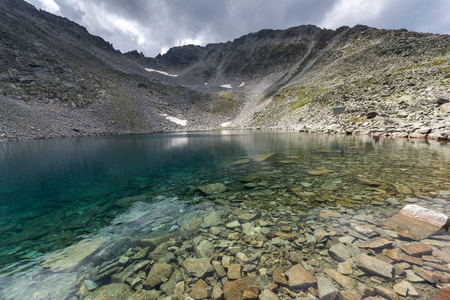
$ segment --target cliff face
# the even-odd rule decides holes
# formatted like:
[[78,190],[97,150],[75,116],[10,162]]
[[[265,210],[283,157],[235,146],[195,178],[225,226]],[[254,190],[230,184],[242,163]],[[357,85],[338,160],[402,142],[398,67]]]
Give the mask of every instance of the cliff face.
[[[66,19],[38,10],[21,0],[4,0],[0,4],[0,138],[26,138],[188,129],[202,129],[217,128],[226,123],[232,127],[276,127],[323,132],[382,134],[446,139],[450,131],[448,96],[450,92],[450,36],[418,33],[401,30],[379,30],[365,26],[343,27],[336,30],[325,30],[312,25],[306,25],[283,30],[264,30],[246,35],[231,42],[212,44],[203,47],[190,45],[171,49],[165,54],[151,59],[135,51],[122,54],[101,38],[89,34],[86,29]],[[167,120],[165,115],[188,121],[186,126]],[[345,112],[333,117],[334,106],[345,106]]]

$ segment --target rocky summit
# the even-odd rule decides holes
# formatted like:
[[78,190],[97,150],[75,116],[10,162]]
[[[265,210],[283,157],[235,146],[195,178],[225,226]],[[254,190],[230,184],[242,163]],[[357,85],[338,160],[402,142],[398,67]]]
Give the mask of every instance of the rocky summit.
[[362,134],[447,140],[450,130],[450,36],[401,30],[381,30],[360,25],[350,28],[345,26],[334,30],[322,29],[312,25],[305,25],[282,30],[262,30],[225,43],[210,44],[203,47],[191,45],[172,48],[165,54],[150,58],[136,51],[122,53],[101,38],[90,34],[86,29],[68,20],[37,9],[22,0],[5,0],[0,3],[0,140],[17,139],[204,129],[229,128],[271,128],[294,129],[299,131],[350,134]]

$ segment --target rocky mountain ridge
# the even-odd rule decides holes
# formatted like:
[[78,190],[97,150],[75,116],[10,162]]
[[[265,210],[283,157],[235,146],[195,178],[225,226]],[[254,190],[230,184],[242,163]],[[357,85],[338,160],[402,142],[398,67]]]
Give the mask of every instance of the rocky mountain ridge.
[[[354,134],[390,135],[408,137],[426,137],[447,140],[450,132],[450,49],[450,36],[409,32],[405,30],[380,30],[366,26],[342,27],[335,30],[322,29],[312,25],[305,25],[283,30],[262,30],[225,43],[210,44],[203,47],[191,45],[172,48],[166,54],[149,58],[135,51],[122,54],[101,38],[90,35],[86,29],[66,19],[36,9],[22,0],[7,0],[0,2],[0,18],[4,21],[0,27],[0,139],[46,138],[50,137],[183,130],[211,129],[223,127],[244,128],[285,128],[303,131]],[[334,116],[332,109],[337,106],[345,106],[344,113]]]

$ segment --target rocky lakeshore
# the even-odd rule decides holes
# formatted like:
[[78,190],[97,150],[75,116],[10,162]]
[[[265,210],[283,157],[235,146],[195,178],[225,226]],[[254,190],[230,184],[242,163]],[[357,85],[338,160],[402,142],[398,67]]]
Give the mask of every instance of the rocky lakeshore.
[[[290,207],[279,207],[275,210],[253,209],[238,203],[227,205],[215,205],[203,211],[188,214],[177,220],[171,220],[162,226],[170,232],[120,240],[106,249],[93,242],[67,251],[63,262],[49,258],[43,265],[53,271],[54,275],[36,276],[27,286],[39,285],[43,278],[77,270],[76,283],[66,299],[74,300],[85,299],[271,299],[447,299],[450,288],[450,237],[447,231],[449,223],[448,217],[435,211],[425,210],[426,222],[432,223],[431,228],[423,236],[423,219],[407,217],[395,231],[389,211],[383,209],[364,211],[357,208],[336,208],[312,209],[304,213],[294,212]],[[449,194],[440,194],[440,198],[430,199],[408,197],[406,211],[419,205],[430,206],[442,212],[450,213],[445,203],[450,200]],[[33,295],[34,299],[54,299],[54,295],[44,290]],[[123,253],[110,259],[104,260],[112,250],[123,249]],[[393,203],[394,210],[399,210],[401,203]]]

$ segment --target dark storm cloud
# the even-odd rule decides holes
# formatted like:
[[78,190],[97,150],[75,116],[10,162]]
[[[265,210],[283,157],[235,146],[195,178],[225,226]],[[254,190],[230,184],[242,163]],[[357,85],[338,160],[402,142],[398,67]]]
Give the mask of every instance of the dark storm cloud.
[[227,0],[218,1],[208,0],[99,0],[26,0],[36,6],[66,17],[84,26],[93,34],[101,36],[123,52],[136,49],[149,56],[153,56],[174,46],[184,45],[189,43],[202,44],[232,40],[250,32],[255,32],[261,29],[282,29],[305,24],[312,24],[332,29],[345,25],[352,26],[358,24],[390,29],[404,28],[424,32],[449,33],[450,21],[447,16],[450,6],[450,0],[375,0],[371,1],[361,0]]

